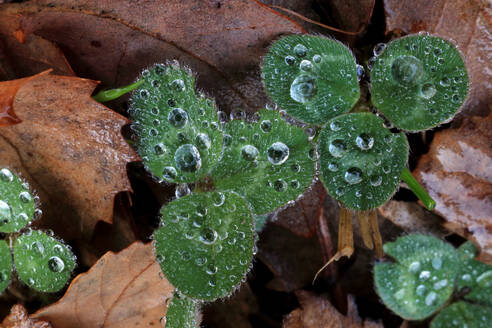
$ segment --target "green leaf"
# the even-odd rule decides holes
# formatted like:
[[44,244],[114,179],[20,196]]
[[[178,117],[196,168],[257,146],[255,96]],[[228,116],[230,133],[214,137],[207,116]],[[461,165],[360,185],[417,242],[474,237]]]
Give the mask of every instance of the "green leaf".
[[340,42],[323,37],[304,35],[291,35],[282,38],[273,44],[265,58],[262,70],[262,76],[267,93],[279,107],[285,110],[292,116],[302,121],[319,125],[324,125],[328,119],[347,112],[353,107],[360,97],[360,90],[358,84],[356,62],[349,49]]
[[394,134],[384,127],[382,119],[370,113],[354,113],[339,116],[329,121],[327,125],[320,134],[318,150],[320,158],[320,178],[330,195],[344,204],[348,208],[358,210],[366,210],[378,207],[391,198],[399,183],[401,173],[405,167],[408,156],[408,147],[406,138],[403,133]]
[[447,328],[458,327],[481,328],[489,328],[492,321],[492,308],[463,302],[457,302],[447,307],[436,316],[431,323],[430,328]]
[[380,112],[396,126],[407,131],[417,131],[429,129],[451,119],[463,104],[468,94],[469,83],[464,61],[456,47],[450,42],[435,36],[423,35],[413,35],[391,41],[376,59],[371,72],[371,88],[372,102]]
[[40,231],[34,230],[26,233],[17,238],[14,245],[14,263],[20,279],[30,287],[39,291],[46,292],[56,292],[65,286],[70,277],[75,265],[75,257],[69,248],[60,241]]
[[258,122],[251,123],[240,120],[234,120],[225,125],[225,145],[223,157],[219,165],[213,170],[211,177],[217,190],[232,190],[243,196],[251,206],[255,214],[263,214],[271,212],[290,201],[297,199],[311,185],[314,175],[314,161],[309,157],[309,153],[312,148],[305,133],[301,128],[287,124],[277,111],[261,110]]
[[470,289],[470,292],[465,295],[464,298],[469,301],[476,302],[485,305],[492,306],[492,266],[478,261],[473,258],[476,256],[477,250],[471,242],[468,242],[459,247],[458,251],[461,263],[460,266],[460,272],[457,281],[457,286],[458,292],[464,288]]
[[0,232],[8,233],[17,232],[26,226],[34,216],[35,204],[34,198],[30,192],[28,184],[24,182],[7,168],[0,169]]
[[175,183],[188,183],[197,181],[208,173],[215,166],[222,152],[222,133],[213,101],[201,95],[197,96],[195,92],[195,80],[190,72],[175,65],[165,66],[157,64],[154,68],[144,71],[141,78],[144,82],[133,94],[131,101],[130,117],[134,120],[133,129],[136,133],[137,139],[135,144],[144,164],[151,173],[158,178]]
[[131,84],[123,87],[107,90],[103,90],[99,92],[94,96],[93,95],[93,99],[99,102],[105,102],[116,99],[140,86],[144,81],[143,80],[139,80],[134,83]]
[[375,264],[374,273],[376,290],[386,306],[403,318],[410,320],[419,320],[427,318],[444,306],[453,293],[454,282],[459,270],[456,250],[449,244],[430,236],[414,234],[399,238],[394,242],[384,244],[384,251],[397,261],[393,263],[384,262]]
[[156,257],[166,277],[180,292],[189,297],[209,301],[230,295],[235,286],[239,284],[248,270],[252,259],[254,243],[254,233],[252,229],[252,214],[243,198],[232,192],[212,192],[191,194],[175,200],[161,209],[162,219],[162,226],[154,234]]
[[4,240],[0,240],[0,294],[6,289],[9,283],[12,269],[12,261],[10,249],[6,241]]
[[194,328],[198,327],[197,319],[198,313],[198,303],[194,300],[180,294],[176,292],[173,297],[168,308],[166,315],[166,321],[165,328]]

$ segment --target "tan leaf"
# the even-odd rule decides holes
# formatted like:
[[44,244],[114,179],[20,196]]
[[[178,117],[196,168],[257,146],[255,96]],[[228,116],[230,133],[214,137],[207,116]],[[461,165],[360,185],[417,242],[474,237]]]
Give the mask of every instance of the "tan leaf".
[[364,321],[358,316],[355,303],[352,297],[349,295],[348,304],[348,312],[346,316],[343,315],[336,310],[327,299],[315,295],[306,291],[298,291],[296,294],[300,304],[300,308],[293,311],[284,319],[283,328],[374,328],[383,327],[382,323],[376,323],[368,320]]
[[128,123],[127,119],[93,100],[90,96],[98,82],[79,78],[48,75],[34,79],[20,88],[14,100],[14,110],[24,122],[13,126],[0,128],[0,165],[9,167],[20,174],[33,185],[40,197],[44,214],[42,224],[67,230],[60,234],[65,238],[80,238],[80,233],[89,238],[97,221],[112,222],[114,196],[119,192],[131,189],[126,173],[126,163],[139,160],[132,149],[125,141],[120,132],[122,126]]
[[0,328],[52,328],[51,324],[45,321],[30,318],[26,309],[22,305],[18,304],[13,306],[10,313],[4,320],[0,325]]
[[77,75],[100,80],[110,86],[123,85],[132,82],[141,70],[151,64],[177,58],[199,75],[198,86],[216,97],[223,110],[241,108],[255,110],[264,105],[266,98],[262,87],[259,70],[260,59],[273,39],[284,33],[298,33],[303,31],[300,26],[255,0],[231,0],[224,3],[216,1],[192,1],[172,0],[157,2],[152,0],[130,1],[112,1],[76,0],[45,1],[41,0],[19,4],[10,4],[0,8],[0,15],[12,21],[2,34],[12,33],[20,24],[27,35],[34,34],[59,44],[66,52],[69,60]]
[[435,0],[431,1],[425,0],[384,0],[384,6],[386,13],[386,19],[387,31],[401,30],[407,33],[415,33],[419,31],[427,31],[442,37],[454,40],[463,54],[470,77],[471,85],[470,95],[463,111],[467,113],[486,115],[490,111],[488,106],[492,101],[492,55],[491,45],[492,41],[492,2],[485,0]]
[[481,260],[492,264],[492,127],[492,114],[485,118],[479,117],[464,118],[460,127],[447,129],[436,133],[428,153],[421,158],[414,172],[417,178],[436,201],[435,211],[447,221],[444,226],[448,229],[474,241],[481,250]]
[[139,327],[158,327],[166,311],[166,299],[172,296],[174,288],[162,275],[159,265],[155,260],[152,244],[137,242],[118,253],[107,252],[87,273],[81,274],[74,279],[65,295],[56,303],[39,310],[32,317],[48,321],[58,328],[95,328],[110,327],[114,328]]

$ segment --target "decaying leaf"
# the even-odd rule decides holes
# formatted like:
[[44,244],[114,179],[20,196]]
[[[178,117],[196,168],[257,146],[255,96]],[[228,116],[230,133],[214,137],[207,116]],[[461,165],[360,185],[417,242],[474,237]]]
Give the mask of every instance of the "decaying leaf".
[[425,209],[417,203],[393,200],[391,200],[377,209],[382,216],[391,221],[408,233],[413,233],[432,234],[436,236],[443,237],[449,233],[440,225],[444,222],[439,216]]
[[44,72],[37,75],[25,78],[9,81],[0,82],[0,127],[5,126],[17,124],[22,121],[15,113],[13,108],[13,104],[14,100],[19,88],[31,80],[40,76],[48,72]]
[[65,295],[58,302],[41,309],[31,317],[51,322],[54,327],[72,328],[117,327],[144,327],[159,326],[161,318],[166,314],[166,299],[171,298],[174,288],[162,274],[159,266],[154,257],[152,245],[136,242],[117,254],[110,252],[105,255],[86,273],[81,274],[74,279]]
[[462,113],[469,113],[485,115],[490,111],[489,105],[492,101],[492,53],[491,49],[492,39],[492,5],[491,1],[473,0],[466,1],[460,0],[384,0],[384,6],[386,13],[386,23],[387,31],[402,31],[406,33],[416,33],[420,31],[426,31],[447,39],[454,40],[463,54],[471,83],[471,87],[467,103],[466,103]]
[[22,305],[18,304],[13,306],[10,313],[4,320],[0,325],[0,328],[52,328],[51,324],[45,321],[30,318],[26,309]]
[[142,69],[156,62],[177,59],[199,75],[198,86],[216,97],[221,109],[228,110],[239,108],[254,110],[264,105],[266,99],[261,83],[259,68],[260,59],[271,40],[283,33],[298,33],[303,31],[301,27],[258,1],[252,0],[247,1],[231,0],[224,4],[218,1],[186,1],[176,0],[161,2],[149,0],[135,2],[130,0],[120,1],[48,1],[41,0],[0,7],[0,15],[11,22],[2,28],[4,35],[11,35],[20,25],[27,36],[34,34],[60,45],[78,76],[101,80],[107,86],[119,86],[131,83]]
[[492,113],[487,117],[468,117],[463,120],[460,127],[447,129],[436,133],[429,152],[421,158],[415,171],[417,177],[437,203],[435,211],[447,221],[444,227],[474,241],[481,250],[479,259],[488,263],[492,263],[492,176],[491,172],[492,162]]
[[296,292],[301,308],[294,310],[284,319],[283,328],[374,328],[383,327],[382,323],[377,323],[366,320],[364,321],[358,316],[355,301],[350,295],[348,301],[348,312],[346,316],[338,312],[331,304],[328,299],[317,296],[309,292],[303,290]]
[[80,238],[81,233],[86,237],[90,237],[92,230],[98,221],[112,222],[114,196],[119,192],[131,189],[126,173],[126,163],[139,159],[121,135],[120,130],[129,121],[89,97],[98,82],[79,78],[45,75],[31,81],[20,88],[14,100],[14,110],[23,120],[22,124],[0,128],[0,143],[1,165],[21,174],[25,179],[31,183],[40,196],[44,213],[43,224],[48,224],[51,220],[51,227],[62,226],[64,230],[60,235],[65,238]]

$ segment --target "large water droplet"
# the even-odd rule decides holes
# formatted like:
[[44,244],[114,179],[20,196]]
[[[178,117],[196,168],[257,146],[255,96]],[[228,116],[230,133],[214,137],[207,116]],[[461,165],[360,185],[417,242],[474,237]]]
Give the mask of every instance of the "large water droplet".
[[350,167],[345,173],[344,177],[345,181],[349,183],[350,184],[357,184],[361,182],[362,180],[362,172],[359,168],[355,167]]
[[358,136],[357,136],[355,141],[357,146],[362,150],[368,150],[372,148],[374,144],[374,138],[371,136],[365,133],[363,133]]
[[10,220],[11,216],[11,211],[10,207],[7,203],[2,200],[0,200],[0,225],[2,225],[6,223]]
[[320,55],[316,54],[317,55],[314,55],[312,59],[314,63],[320,63],[322,61],[322,57]]
[[422,271],[419,276],[419,279],[423,281],[424,281],[430,278],[430,274],[431,275],[429,271]]
[[258,155],[259,151],[258,150],[255,146],[251,145],[246,145],[241,148],[241,154],[242,158],[248,161],[251,161],[255,160]]
[[43,255],[44,251],[44,246],[40,241],[36,241],[31,245],[31,249],[39,255]]
[[410,262],[409,268],[409,272],[414,273],[414,274],[418,272],[420,270],[421,266],[420,262],[419,261],[415,261],[411,263]]
[[442,259],[440,257],[436,257],[432,259],[432,264],[433,268],[437,270],[441,269],[442,265]]
[[154,146],[154,151],[156,155],[161,155],[165,153],[167,149],[166,148],[164,144],[160,143],[159,143]]
[[199,238],[201,242],[207,245],[210,245],[214,243],[217,239],[218,235],[216,231],[210,228],[206,227],[207,228],[203,228],[200,232]]
[[421,285],[417,286],[416,290],[416,294],[419,296],[423,296],[425,294],[426,290],[426,289],[425,285]]
[[59,272],[63,271],[65,265],[62,259],[56,256],[52,256],[48,261],[48,266],[51,271],[56,273]]
[[29,192],[24,191],[19,194],[19,198],[23,203],[27,203],[31,201],[32,199],[32,198]]
[[308,72],[312,70],[313,66],[311,61],[307,60],[302,60],[299,66],[300,70]]
[[9,182],[13,181],[13,175],[10,170],[4,168],[0,170],[0,178],[2,181]]
[[379,175],[375,175],[370,178],[370,184],[375,187],[380,186],[382,182],[382,177]]
[[272,125],[272,124],[270,120],[265,120],[261,122],[260,125],[261,130],[266,133],[271,131]]
[[273,186],[276,192],[282,192],[286,190],[287,188],[287,184],[283,179],[279,179],[274,182]]
[[436,89],[432,83],[424,83],[421,87],[420,92],[420,96],[426,99],[430,99],[431,98],[435,95],[437,90]]
[[448,77],[443,77],[440,81],[440,85],[446,87],[450,85],[451,81]]
[[287,56],[286,56],[284,60],[286,64],[290,66],[294,64],[296,59],[294,59],[296,58],[290,55],[289,55]]
[[290,94],[291,98],[297,102],[301,103],[305,103],[311,100],[315,96],[317,91],[317,87],[316,82],[314,77],[307,75],[301,75],[296,77],[292,83],[290,87]]
[[299,57],[303,57],[306,56],[307,52],[307,48],[303,45],[301,44],[297,44],[294,48],[294,54]]
[[288,159],[290,151],[288,147],[288,146],[281,142],[276,142],[271,145],[267,151],[267,157],[270,162],[275,165],[280,165],[282,164]]
[[405,295],[405,290],[403,289],[401,289],[397,291],[394,295],[395,299],[399,300],[403,299]]
[[334,141],[330,143],[328,149],[330,153],[333,157],[339,158],[343,156],[346,150],[345,142],[343,140],[339,139],[335,139]]
[[186,144],[179,147],[176,151],[174,156],[176,167],[181,170],[187,172],[194,172],[200,169],[202,162],[198,149],[194,145]]
[[188,116],[187,112],[180,108],[174,108],[169,112],[168,116],[168,120],[169,122],[172,126],[177,128],[181,128],[185,126],[188,120]]
[[420,79],[423,74],[423,66],[421,61],[417,58],[413,56],[400,56],[393,61],[391,68],[391,74],[395,81],[402,85],[408,85],[415,84]]

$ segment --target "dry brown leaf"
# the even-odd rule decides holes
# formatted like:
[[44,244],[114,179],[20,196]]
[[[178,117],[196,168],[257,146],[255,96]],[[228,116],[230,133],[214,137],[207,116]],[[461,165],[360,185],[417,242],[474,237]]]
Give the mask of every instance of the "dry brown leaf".
[[448,39],[454,40],[463,53],[470,78],[471,84],[470,96],[463,110],[464,113],[476,114],[486,116],[489,111],[489,105],[492,101],[492,2],[485,0],[435,0],[431,1],[425,0],[384,0],[384,5],[386,16],[387,31],[401,30],[406,33],[415,33],[419,31],[427,31]]
[[383,327],[382,323],[377,323],[367,320],[363,321],[358,315],[353,297],[348,296],[348,314],[345,316],[338,312],[331,304],[328,299],[323,298],[306,291],[297,291],[296,294],[300,304],[300,308],[293,311],[284,319],[283,328],[374,328]]
[[436,201],[435,211],[447,221],[444,226],[448,229],[474,241],[481,250],[481,260],[492,264],[492,143],[492,114],[485,118],[479,117],[465,118],[459,128],[452,128],[436,133],[429,152],[421,158],[414,172],[417,178]]
[[298,33],[303,31],[300,26],[255,0],[231,0],[224,3],[217,1],[191,1],[173,0],[158,2],[150,0],[134,1],[117,1],[74,0],[44,1],[40,0],[17,4],[11,4],[0,7],[0,16],[8,18],[11,22],[3,34],[11,33],[20,25],[27,35],[34,34],[55,42],[65,51],[68,59],[78,76],[101,80],[108,86],[124,85],[134,80],[142,69],[151,64],[176,58],[199,75],[198,86],[216,97],[217,101],[223,110],[241,108],[252,111],[264,105],[266,98],[261,82],[259,68],[260,59],[273,39],[284,33]]
[[0,328],[52,328],[52,325],[46,321],[30,318],[26,309],[22,305],[18,304],[13,306],[10,313],[3,321],[0,325]]
[[415,233],[432,234],[440,237],[444,237],[449,233],[441,226],[444,221],[437,215],[425,209],[416,202],[410,202],[391,200],[379,208],[378,209],[379,213],[385,218],[389,220],[408,233]]
[[31,183],[40,196],[44,215],[41,223],[53,228],[58,227],[64,231],[55,231],[67,239],[89,238],[97,221],[112,223],[114,197],[119,192],[131,189],[126,173],[127,162],[139,160],[137,156],[121,135],[120,131],[123,125],[127,124],[128,120],[95,101],[90,96],[98,82],[78,78],[47,75],[35,79],[24,85],[18,91],[14,101],[14,110],[24,122],[13,126],[0,128],[0,166],[9,167],[20,174]]
[[39,310],[31,317],[51,322],[55,328],[97,328],[110,327],[114,328],[139,327],[156,327],[160,325],[160,320],[166,313],[166,299],[172,297],[174,288],[162,275],[159,265],[155,260],[152,245],[136,242],[117,254],[110,252],[106,253],[89,271],[78,276],[73,280],[65,295],[56,303]]

